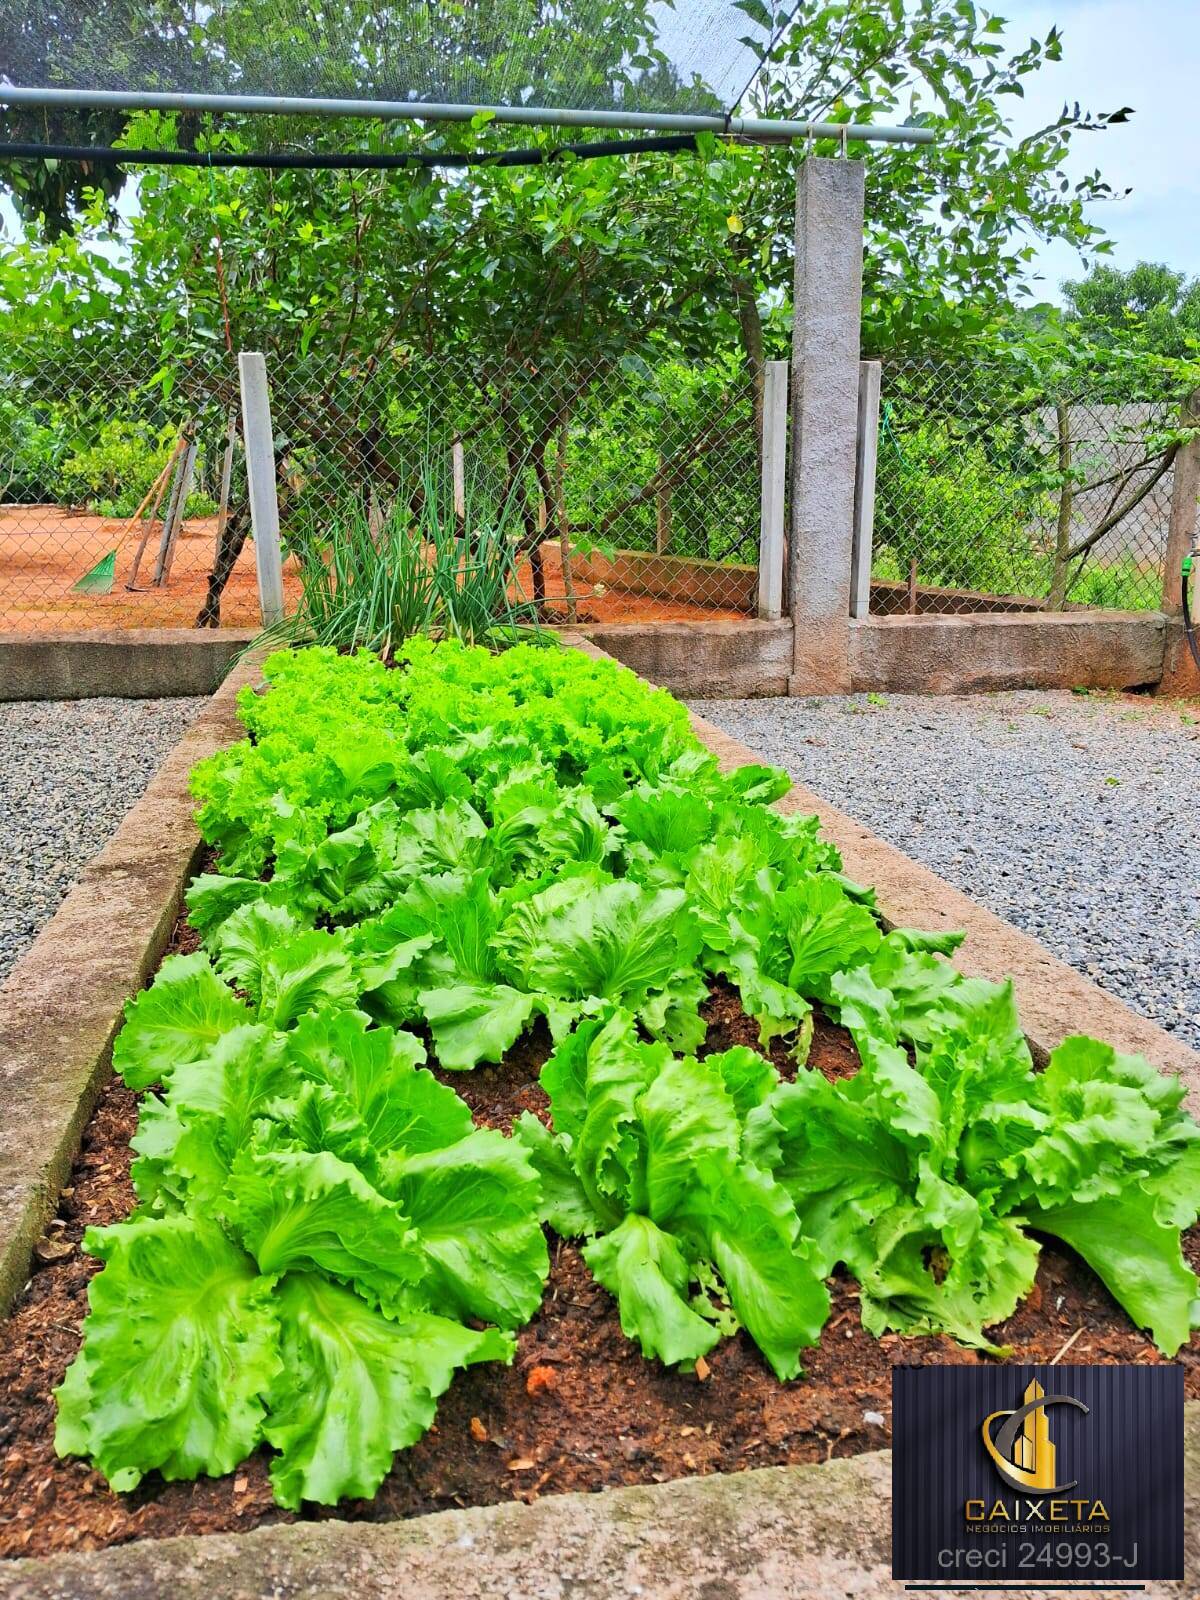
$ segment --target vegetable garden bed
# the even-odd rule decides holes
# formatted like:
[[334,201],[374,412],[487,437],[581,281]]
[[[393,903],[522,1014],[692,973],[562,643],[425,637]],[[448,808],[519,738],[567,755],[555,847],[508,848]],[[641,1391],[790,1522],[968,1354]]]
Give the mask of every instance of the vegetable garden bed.
[[[1175,1110],[1182,1090],[1100,1045],[1072,1046],[1036,1081],[1005,990],[958,978],[919,939],[881,938],[868,899],[801,823],[769,820],[762,803],[780,791],[766,769],[744,769],[733,785],[687,749],[676,707],[623,675],[551,665],[536,704],[439,763],[418,734],[419,762],[380,773],[380,749],[363,730],[387,696],[377,677],[341,709],[336,767],[349,794],[330,799],[331,773],[300,715],[280,741],[286,685],[246,710],[260,741],[241,766],[228,752],[207,765],[208,831],[241,870],[200,876],[189,897],[207,947],[234,986],[224,989],[184,925],[158,982],[133,1008],[115,1059],[143,1096],[138,1175],[144,1220],[90,1240],[110,1257],[108,1297],[93,1292],[88,1361],[73,1368],[57,1459],[51,1395],[77,1348],[88,1282],[105,1285],[80,1236],[129,1214],[134,1091],[113,1084],[88,1129],[79,1162],[25,1297],[0,1337],[0,1548],[8,1555],[245,1526],[317,1510],[307,1490],[340,1473],[338,1515],[393,1518],[449,1506],[836,1456],[887,1442],[890,1368],[895,1362],[992,1359],[977,1347],[1051,1360],[1068,1342],[1072,1360],[1159,1360],[1151,1344],[1077,1256],[1050,1245],[1036,1259],[1033,1216],[1065,1229],[1064,1201],[1142,1233],[1132,1286],[1106,1244],[1079,1235],[1126,1302],[1167,1346],[1182,1342],[1189,1394],[1200,1394],[1197,1341],[1191,1337],[1178,1225],[1195,1217],[1195,1128]],[[484,1324],[515,1329],[515,1354],[461,1371],[441,1401],[436,1424],[388,1465],[405,1406],[432,1414],[428,1385],[337,1389],[339,1361],[289,1284],[354,1310],[374,1338],[499,1340]],[[419,1289],[390,1282],[414,1241],[396,1227],[406,1204],[431,1216],[413,1117],[403,1139],[381,1137],[381,1072],[395,1103],[432,1117],[422,1046],[474,1070],[436,1068],[433,1077],[490,1132],[481,1145],[446,1098],[453,1202],[483,1181],[492,1162],[509,1182],[487,1199],[497,1227],[461,1228],[436,1277],[423,1257]],[[563,809],[525,749],[507,778],[478,777],[472,790],[492,827],[476,830],[454,807],[408,805],[404,832],[355,833],[371,784],[458,786],[454,771],[493,759],[523,722],[552,760],[556,730],[576,717],[602,734],[585,770],[599,825],[578,791]],[[196,1308],[164,1314],[199,1250],[220,1251],[253,1306],[270,1308],[231,1337]],[[427,886],[441,876],[428,851],[485,864],[506,914],[480,935],[481,900],[466,918],[461,880],[431,934],[412,922]],[[298,1201],[296,1167],[335,1163],[342,1213],[313,1226],[311,1186]],[[362,1042],[397,1026],[415,1047],[367,1069]],[[297,1428],[297,1404],[262,1344],[291,1338],[286,1368],[306,1378]],[[601,1246],[636,1222],[650,1240],[631,1268]],[[960,1220],[968,1201],[1007,1253],[979,1252]],[[571,1160],[557,1158],[532,1121],[575,1124]],[[586,1166],[594,1114],[615,1097],[603,1160]],[[276,1047],[290,1064],[268,1093],[246,1088]],[[885,1248],[880,1221],[903,1210],[914,1251]],[[867,1147],[887,1150],[887,1191],[863,1188]],[[496,691],[464,671],[456,716]],[[623,1330],[616,1302],[592,1272],[617,1284],[627,1332],[672,1361],[646,1360]],[[523,1217],[500,1214],[540,1173],[543,1195]],[[317,757],[319,830],[297,802]],[[547,874],[513,864],[562,848]],[[92,1454],[121,1485],[117,1495],[80,1455]],[[844,1149],[836,1178],[819,1131]],[[272,806],[265,767],[292,797]],[[145,1252],[182,1240],[188,1249],[156,1261]],[[348,1096],[376,1135],[365,1147]],[[840,1262],[859,1250],[860,1286]],[[645,1288],[648,1255],[667,1265]]]

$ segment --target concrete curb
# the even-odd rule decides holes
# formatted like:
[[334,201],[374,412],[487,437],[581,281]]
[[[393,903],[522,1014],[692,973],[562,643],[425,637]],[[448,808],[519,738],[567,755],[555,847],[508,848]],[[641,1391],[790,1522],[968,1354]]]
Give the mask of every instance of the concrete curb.
[[103,696],[146,698],[211,695],[218,687],[234,659],[256,636],[256,630],[164,628],[131,630],[101,629],[59,634],[0,632],[0,700],[76,699]]
[[167,943],[201,845],[187,783],[193,764],[243,735],[236,717],[235,692],[257,676],[261,662],[254,658],[234,670],[171,754],[104,850],[92,860],[55,915],[0,988],[0,1313],[5,1312],[25,1284],[33,1247],[50,1217],[79,1145],[80,1136],[109,1072],[110,1052],[126,1000],[149,980]]
[[[406,1522],[378,1524],[327,1521],[258,1528],[250,1533],[147,1541],[99,1552],[17,1561],[0,1574],[2,1600],[241,1600],[338,1600],[349,1594],[360,1600],[616,1600],[629,1595],[658,1600],[892,1600],[906,1591],[890,1578],[891,1452],[875,1452],[823,1465],[765,1469],[604,1492],[432,1514]],[[1185,1584],[1150,1582],[1142,1592],[1151,1600],[1196,1593],[1200,1584],[1200,1403],[1185,1407]],[[991,1590],[1006,1600],[1034,1600],[1028,1589]],[[963,1590],[939,1590],[963,1600]]]

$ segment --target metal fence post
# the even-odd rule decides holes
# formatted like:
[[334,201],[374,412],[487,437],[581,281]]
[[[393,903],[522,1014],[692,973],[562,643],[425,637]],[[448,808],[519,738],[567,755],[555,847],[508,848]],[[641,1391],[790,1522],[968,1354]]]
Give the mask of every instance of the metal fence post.
[[850,616],[863,619],[870,615],[870,584],[873,556],[873,538],[881,383],[881,362],[863,360],[859,365],[857,435],[850,601]]
[[764,365],[763,432],[757,608],[758,618],[766,620],[778,620],[782,617],[784,564],[784,519],[786,468],[788,381],[788,361],[769,361]]
[[[1173,466],[1172,489],[1166,549],[1164,554],[1162,610],[1169,615],[1176,616],[1182,613],[1182,561],[1193,545],[1197,529],[1197,513],[1200,496],[1200,436],[1180,444]],[[1185,400],[1181,408],[1180,424],[1184,427],[1200,427],[1200,389],[1195,389]]]
[[267,376],[264,355],[256,352],[241,352],[238,357],[248,486],[260,607],[264,627],[283,619],[284,611],[282,568],[274,447]]

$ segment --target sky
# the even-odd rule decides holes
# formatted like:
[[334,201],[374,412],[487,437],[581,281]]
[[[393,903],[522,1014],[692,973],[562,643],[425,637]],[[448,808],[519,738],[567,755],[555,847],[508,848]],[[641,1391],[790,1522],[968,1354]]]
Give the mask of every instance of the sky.
[[[1076,177],[1098,166],[1114,190],[1133,189],[1126,199],[1096,206],[1092,214],[1113,240],[1112,264],[1126,268],[1141,260],[1162,261],[1193,276],[1200,271],[1200,0],[990,0],[989,8],[1010,22],[1007,37],[1015,42],[1033,33],[1042,38],[1056,22],[1063,37],[1063,58],[1026,79],[1026,97],[1014,115],[1022,132],[1047,122],[1067,101],[1105,112],[1127,104],[1136,112],[1129,122],[1097,134],[1078,134],[1069,170]],[[1038,257],[1039,297],[1057,300],[1060,280],[1080,276],[1078,255],[1065,245],[1045,247]]]

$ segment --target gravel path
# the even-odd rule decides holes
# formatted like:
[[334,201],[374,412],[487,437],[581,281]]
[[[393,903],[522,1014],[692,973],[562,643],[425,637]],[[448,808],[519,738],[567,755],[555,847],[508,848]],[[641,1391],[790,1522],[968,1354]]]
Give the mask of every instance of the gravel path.
[[1200,721],[1193,712],[1133,697],[1021,691],[962,697],[891,696],[698,702],[695,709],[821,795],[1050,948],[1054,953],[1190,1045],[1200,1049]]
[[0,982],[54,912],[88,860],[104,845],[205,701],[199,699],[127,700],[101,699],[57,702],[15,702],[0,704]]

